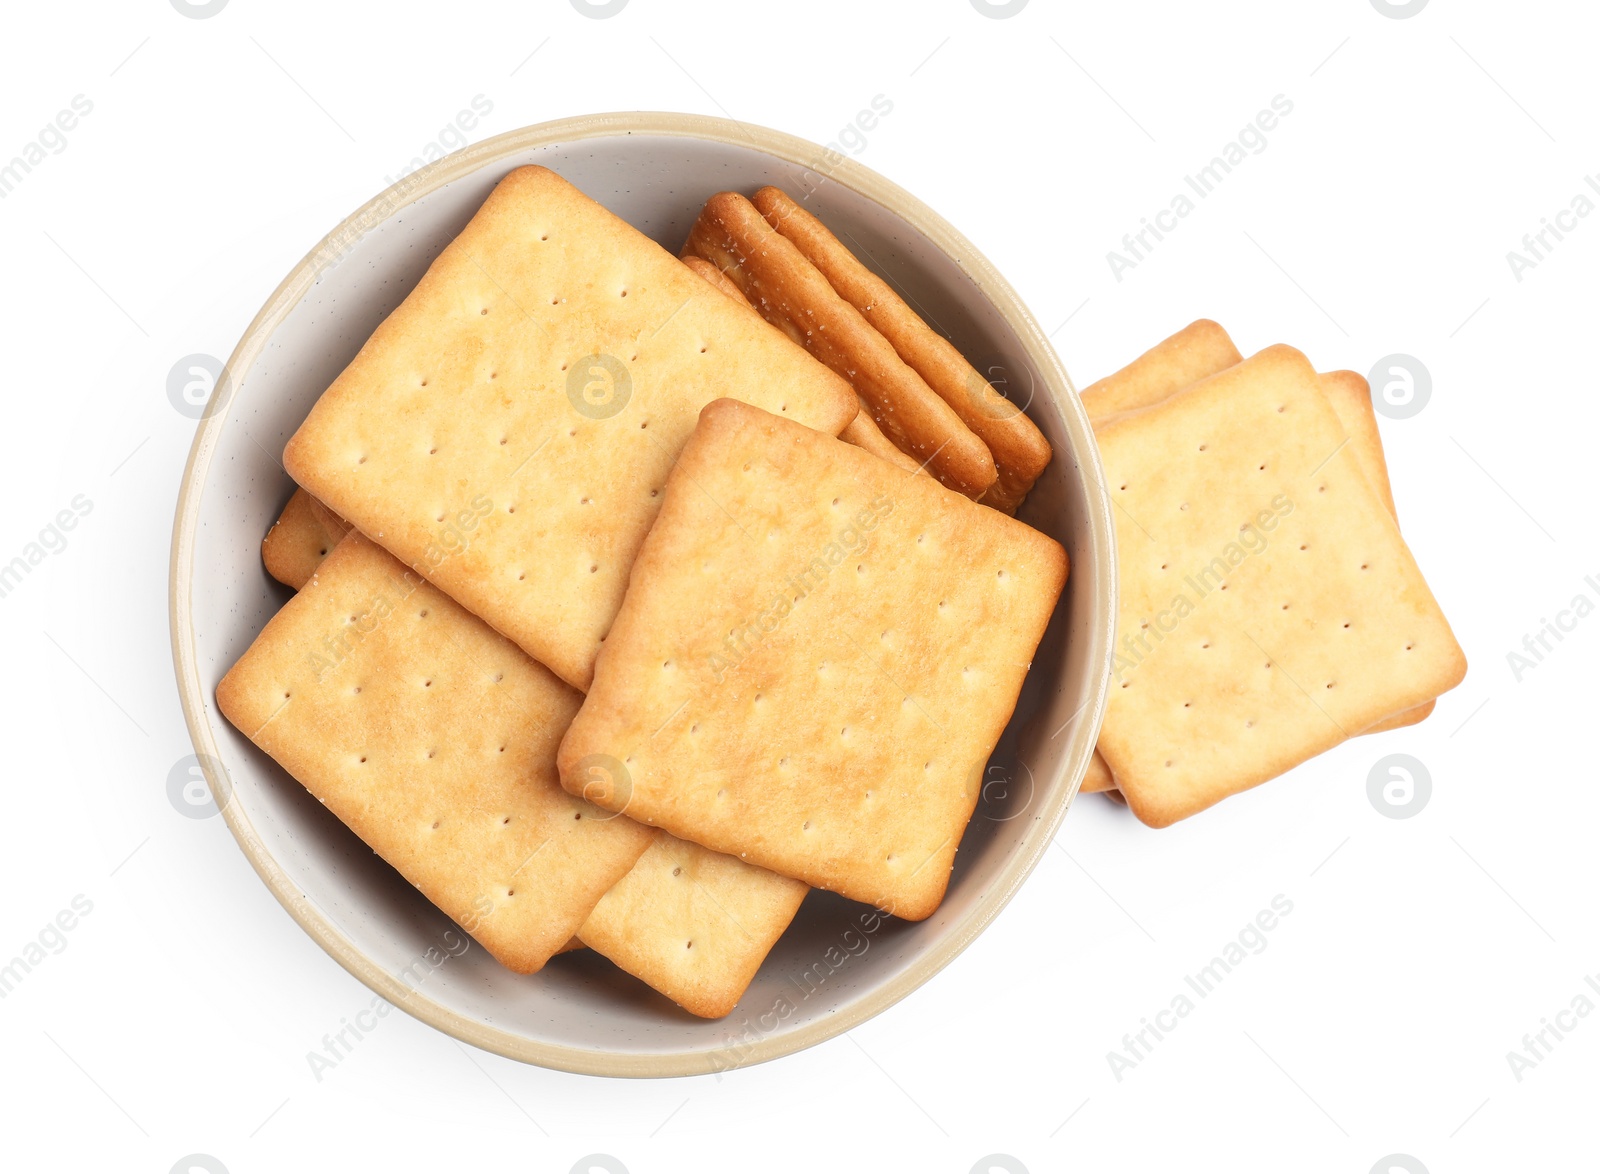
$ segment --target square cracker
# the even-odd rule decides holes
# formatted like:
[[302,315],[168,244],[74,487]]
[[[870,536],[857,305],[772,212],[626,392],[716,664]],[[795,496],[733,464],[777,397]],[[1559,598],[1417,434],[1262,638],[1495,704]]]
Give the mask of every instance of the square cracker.
[[[1242,360],[1239,352],[1225,330],[1217,322],[1201,319],[1153,347],[1130,364],[1087,388],[1081,397],[1093,423],[1098,427],[1113,415],[1149,406]],[[1365,475],[1380,495],[1391,515],[1396,513],[1381,438],[1366,379],[1353,371],[1337,371],[1319,375],[1319,385],[1337,414]],[[1362,732],[1373,733],[1421,722],[1433,711],[1435,702],[1431,701],[1385,719]],[[1092,770],[1084,789],[1104,789],[1106,774]]]
[[684,256],[699,256],[714,264],[736,283],[759,313],[834,371],[849,380],[887,437],[951,488],[973,498],[981,497],[996,482],[997,470],[989,448],[901,356],[860,311],[837,292],[822,273],[793,242],[773,228],[754,205],[740,193],[728,191],[707,200],[684,245]]
[[[1336,371],[1318,375],[1319,386],[1337,415],[1364,476],[1377,492],[1391,516],[1395,516],[1395,507],[1380,436],[1367,380],[1354,371]],[[1362,730],[1362,734],[1378,733],[1415,724],[1423,720],[1433,712],[1437,701],[1431,700],[1385,718]],[[1080,790],[1085,793],[1110,791],[1117,785],[1098,749],[1092,757]],[[1147,386],[1153,394],[1160,390],[1160,384],[1152,383]],[[1160,394],[1152,403],[1167,397]]]
[[[277,580],[298,590],[308,581],[319,563],[349,531],[350,525],[298,486],[262,542],[263,561],[269,573]],[[739,304],[749,307],[737,287],[710,263],[697,257],[685,259],[685,264]],[[859,429],[860,412],[845,430]]]
[[792,920],[809,888],[805,884],[658,831],[652,844],[627,875],[605,894],[578,933],[581,941],[697,1016],[720,1019],[735,1007],[769,951]]
[[759,189],[752,201],[774,229],[792,242],[823,275],[838,295],[851,304],[891,344],[896,352],[990,449],[998,476],[980,501],[1012,515],[1053,456],[1050,444],[1022,410],[999,393],[946,338],[931,328],[884,280],[865,266],[824,224],[777,187]]
[[1277,345],[1152,407],[1105,421],[1096,432],[1116,511],[1120,593],[1114,683],[1098,747],[1137,816],[1149,825],[1163,826],[1287,770],[1391,714],[1419,704],[1458,684],[1466,669],[1462,652],[1384,504],[1363,473],[1308,361],[1294,349]]
[[707,406],[667,485],[665,505],[636,562],[626,600],[598,663],[594,684],[559,753],[563,786],[581,792],[591,761],[609,760],[629,782],[596,801],[708,847],[915,920],[931,915],[943,895],[963,828],[974,807],[983,767],[1014,708],[1027,668],[1064,583],[1068,562],[1060,544],[1027,526],[845,443],[732,400]]
[[[262,542],[263,561],[269,573],[277,580],[298,590],[309,580],[316,567],[349,531],[350,525],[298,486]],[[743,307],[749,305],[737,287],[713,265],[697,257],[683,259],[687,266]],[[851,443],[859,443],[861,412],[845,428],[854,431]]]
[[311,581],[273,618],[217,687],[221,712],[507,968],[535,972],[574,935],[604,893],[631,868],[650,843],[651,831],[567,794],[558,787],[554,753],[582,697],[550,672],[361,535],[352,532],[324,561]]
[[812,427],[837,435],[858,409],[849,385],[633,228],[545,168],[514,169],[316,404],[285,450],[284,465],[298,483],[577,688],[587,688],[595,656],[625,591],[629,567],[660,505],[660,489],[702,406],[719,396],[741,396]]

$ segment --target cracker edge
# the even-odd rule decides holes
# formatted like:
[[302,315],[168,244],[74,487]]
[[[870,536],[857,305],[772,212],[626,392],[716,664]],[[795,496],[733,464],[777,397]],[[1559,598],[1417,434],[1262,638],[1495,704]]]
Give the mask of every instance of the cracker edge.
[[[1044,572],[1053,586],[1051,590],[1053,598],[1030,654],[1030,662],[1060,602],[1060,596],[1066,585],[1070,571],[1069,557],[1063,545],[1051,537],[1016,519],[1007,518],[998,525],[1019,527],[1026,541],[1037,544],[1040,557],[1049,561],[1051,566]],[[918,891],[922,899],[913,904],[896,904],[886,912],[908,921],[923,921],[938,910],[946,894],[956,855],[979,796],[974,792],[971,804],[961,826],[961,834],[953,836],[947,866],[936,872],[937,880],[926,887],[925,892]],[[730,414],[737,416],[749,413],[788,427],[805,427],[738,400],[724,399],[709,404],[702,410],[700,422],[685,448],[685,455],[690,455],[696,446],[714,447],[720,442],[707,427],[709,421],[714,428],[724,427],[720,417]],[[563,787],[573,794],[584,794],[584,779],[578,776],[577,767],[583,756],[573,744],[573,733],[579,729],[583,714],[581,707],[558,752],[558,763]],[[996,744],[1013,716],[1022,691],[1019,684],[1018,695],[1014,697],[995,734]],[[814,887],[825,888],[855,900],[871,901],[874,899],[845,893],[818,880],[794,877]],[[684,460],[682,456],[671,477],[693,479]],[[635,573],[652,557],[651,544],[648,540],[635,567]],[[697,843],[685,827],[665,829],[681,838]],[[945,845],[940,845],[921,868],[941,857]],[[762,862],[759,866],[783,875],[791,875]],[[665,827],[661,824],[641,821],[652,827]],[[701,844],[713,852],[723,849]],[[602,659],[611,653],[609,649],[602,653]],[[985,754],[993,754],[992,743]],[[1022,684],[1026,682],[1025,671]]]
[[989,448],[997,466],[997,479],[977,500],[1012,515],[1054,456],[1052,447],[1029,417],[992,387],[952,343],[930,327],[883,279],[871,270],[816,217],[780,189],[770,185],[758,191],[751,200],[775,230],[790,240],[828,281],[838,295],[854,306],[923,380]]
[[[733,271],[723,270],[770,323],[764,294],[752,298],[745,271],[754,258],[769,272],[783,270],[784,295],[813,318],[826,314],[834,320],[817,328],[829,334],[839,349],[848,351],[851,368],[858,372],[872,365],[880,368],[874,381],[900,399],[899,403],[877,404],[851,380],[881,428],[886,418],[897,416],[897,422],[919,415],[931,435],[906,440],[914,449],[921,443],[931,450],[926,460],[936,479],[975,501],[993,486],[999,475],[991,450],[896,351],[891,343],[848,301],[836,292],[823,274],[794,243],[773,228],[745,195],[727,190],[708,198],[688,235],[681,255],[699,255],[721,268],[716,256],[707,256],[701,240],[713,236],[728,240],[739,260]],[[791,321],[788,328],[772,323],[804,348],[806,333]],[[851,379],[848,372],[831,368],[842,378]]]

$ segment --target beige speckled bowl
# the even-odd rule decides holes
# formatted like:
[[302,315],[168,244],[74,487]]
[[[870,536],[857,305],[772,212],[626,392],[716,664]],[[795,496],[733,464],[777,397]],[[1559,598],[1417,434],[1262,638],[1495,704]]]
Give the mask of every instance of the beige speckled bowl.
[[[303,928],[348,971],[396,1006],[464,1041],[523,1061],[589,1074],[641,1076],[701,1073],[782,1056],[848,1030],[925,983],[979,935],[1044,854],[1085,772],[1105,703],[1113,627],[1114,565],[1109,501],[1087,419],[1044,333],[1007,283],[963,236],[918,200],[872,172],[800,139],[731,121],[676,114],[617,114],[570,119],[508,133],[446,158],[381,194],[343,223],[286,277],[241,339],[195,439],[178,501],[171,565],[171,624],[177,679],[192,738],[230,828],[260,876]],[[723,1021],[697,1020],[588,951],[556,959],[537,976],[512,975],[475,946],[455,958],[443,948],[451,923],[216,713],[216,682],[288,596],[262,569],[258,543],[293,488],[275,457],[313,403],[508,170],[528,162],[547,165],[675,253],[711,192],[775,184],[797,195],[813,188],[806,204],[1025,407],[1053,444],[1057,456],[1026,503],[1022,517],[1064,542],[1071,559],[1071,577],[993,762],[943,906],[924,923],[885,921],[873,933],[861,930],[863,908],[828,893],[813,892],[735,1011]]]

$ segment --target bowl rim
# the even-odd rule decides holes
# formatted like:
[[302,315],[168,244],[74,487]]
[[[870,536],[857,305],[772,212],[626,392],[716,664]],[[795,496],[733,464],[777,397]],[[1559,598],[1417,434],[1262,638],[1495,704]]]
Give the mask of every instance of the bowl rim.
[[[412,202],[458,179],[529,149],[587,139],[637,134],[703,140],[750,148],[823,175],[890,210],[962,268],[1011,327],[1059,410],[1087,487],[1088,541],[1100,564],[1091,599],[1099,620],[1090,626],[1089,663],[1102,666],[1072,738],[1045,790],[1066,776],[1001,870],[985,899],[951,928],[925,956],[824,1019],[742,1048],[741,1068],[820,1044],[879,1014],[932,978],[977,938],[1015,894],[1048,848],[1086,773],[1109,694],[1115,618],[1116,566],[1110,498],[1091,427],[1068,375],[1038,323],[999,271],[954,227],[910,193],[852,159],[785,132],[723,118],[670,112],[620,112],[564,118],[509,131],[446,156],[389,186],[336,226],[284,278],[243,333],[216,383],[213,402],[234,386],[234,372],[249,372],[271,338],[339,252]],[[220,806],[227,827],[268,889],[305,932],[351,975],[392,1004],[455,1039],[518,1061],[583,1075],[643,1077],[701,1076],[712,1070],[705,1051],[622,1053],[544,1042],[494,1027],[449,1008],[392,976],[361,951],[292,883],[260,838],[240,804],[224,801]],[[196,658],[191,602],[195,542],[202,491],[227,413],[208,409],[196,431],[179,488],[169,565],[169,622],[178,692],[187,728],[213,795],[229,795]]]

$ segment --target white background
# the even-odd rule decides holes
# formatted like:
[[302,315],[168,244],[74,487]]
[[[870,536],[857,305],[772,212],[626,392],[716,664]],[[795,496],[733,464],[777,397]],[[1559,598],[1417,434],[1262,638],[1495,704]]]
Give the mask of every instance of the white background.
[[[8,561],[80,493],[93,510],[0,606],[8,776],[0,858],[0,962],[21,950],[80,893],[93,909],[0,1004],[0,1087],[7,1169],[160,1170],[195,1152],[231,1172],[464,1167],[561,1171],[596,1151],[630,1171],[889,1169],[965,1173],[984,1155],[1010,1155],[1009,1169],[1368,1171],[1386,1154],[1411,1154],[1428,1171],[1570,1168],[1593,1156],[1600,1014],[1584,1020],[1518,1081],[1506,1057],[1599,974],[1594,736],[1600,618],[1588,617],[1518,682],[1506,655],[1600,576],[1594,512],[1597,215],[1516,280],[1505,256],[1600,174],[1592,5],[1436,1],[1408,20],[1381,16],[1368,0],[1030,4],[1009,20],[981,16],[967,0],[785,4],[632,2],[610,20],[583,16],[566,0],[440,4],[233,0],[213,19],[187,18],[165,0],[5,6],[0,163],[82,93],[94,109],[0,204],[6,428],[0,562]],[[722,113],[828,143],[878,93],[894,103],[858,157],[927,201],[969,235],[1019,288],[1082,386],[1196,316],[1219,318],[1245,351],[1289,341],[1327,370],[1407,352],[1432,372],[1433,398],[1414,418],[1382,421],[1402,525],[1472,662],[1467,679],[1422,726],[1358,740],[1173,829],[1153,833],[1098,796],[1074,804],[1054,850],[982,939],[920,991],[844,1038],[722,1079],[616,1082],[543,1071],[472,1050],[397,1014],[319,1083],[305,1056],[371,997],[301,932],[256,879],[220,819],[183,819],[167,800],[167,771],[188,751],[168,654],[166,565],[175,495],[194,425],[167,402],[167,370],[191,352],[225,356],[278,280],[341,218],[379,190],[478,94],[494,104],[473,139],[557,117],[620,108]],[[1280,93],[1294,111],[1148,258],[1116,280],[1105,257]],[[1279,893],[1294,903],[1267,943],[1120,1081],[1106,1058]],[[1416,756],[1432,774],[1431,801],[1412,819],[1387,819],[1367,798],[1367,771],[1391,751]]]

